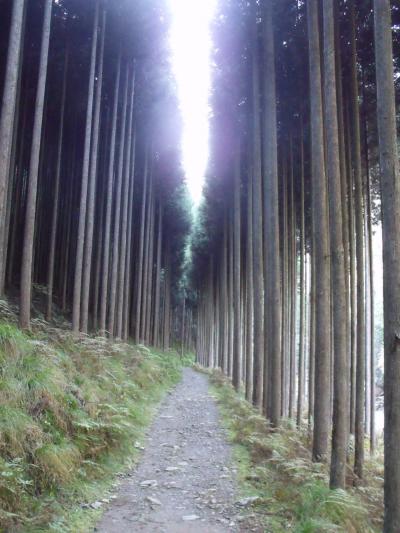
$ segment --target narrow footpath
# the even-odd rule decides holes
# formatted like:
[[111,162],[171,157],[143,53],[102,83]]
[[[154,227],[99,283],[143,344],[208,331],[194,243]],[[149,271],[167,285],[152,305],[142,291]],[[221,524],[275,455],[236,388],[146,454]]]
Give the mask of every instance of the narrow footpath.
[[219,422],[217,407],[209,392],[207,377],[190,369],[184,369],[182,380],[163,402],[153,423],[147,434],[142,457],[136,468],[121,485],[117,497],[113,500],[96,530],[101,533],[155,532],[170,533],[219,533],[240,531],[240,508],[234,505],[238,497],[235,478],[236,473],[232,463],[231,447],[228,443]]

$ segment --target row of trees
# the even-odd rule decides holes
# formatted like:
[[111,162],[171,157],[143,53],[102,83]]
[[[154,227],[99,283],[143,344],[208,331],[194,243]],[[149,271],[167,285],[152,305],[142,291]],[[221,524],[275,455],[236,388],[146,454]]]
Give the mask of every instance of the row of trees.
[[77,0],[41,1],[16,0],[1,2],[1,33],[0,92],[2,98],[0,132],[0,293],[20,298],[20,325],[28,329],[31,323],[32,292],[35,287],[44,287],[45,298],[33,299],[50,321],[54,315],[54,303],[65,312],[72,312],[72,327],[75,333],[93,331],[121,339],[132,337],[137,341],[169,348],[176,289],[183,262],[183,246],[189,226],[188,209],[179,161],[179,123],[176,100],[166,63],[167,55],[165,8],[162,2],[109,2],[98,0],[83,3]]
[[[194,266],[192,277],[199,294],[197,356],[202,365],[221,368],[238,390],[244,384],[246,397],[265,414],[273,426],[278,426],[282,417],[295,418],[299,426],[306,418],[313,432],[313,460],[326,462],[330,453],[330,487],[343,489],[349,481],[363,478],[365,433],[369,433],[371,453],[375,446],[375,385],[374,316],[373,221],[380,219],[380,197],[382,202],[385,345],[385,531],[394,532],[400,530],[400,463],[396,451],[400,428],[398,337],[399,319],[399,184],[391,16],[396,29],[400,13],[388,0],[362,1],[320,0],[263,2],[225,2],[217,19],[212,131],[212,157],[205,199],[193,244]],[[353,474],[349,468],[349,434],[354,434]],[[393,33],[395,50],[399,51],[399,31]],[[398,73],[399,53],[394,65]]]

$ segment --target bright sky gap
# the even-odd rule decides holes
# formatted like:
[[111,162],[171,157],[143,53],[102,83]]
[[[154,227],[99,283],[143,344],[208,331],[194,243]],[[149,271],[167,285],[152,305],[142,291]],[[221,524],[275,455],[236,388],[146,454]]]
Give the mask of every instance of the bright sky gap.
[[172,66],[177,85],[180,111],[182,116],[183,125],[182,140],[182,164],[189,192],[195,205],[200,204],[209,155],[209,121],[210,109],[209,100],[211,80],[211,52],[212,44],[210,28],[217,0],[169,0],[172,16],[172,21],[170,37],[172,56]]

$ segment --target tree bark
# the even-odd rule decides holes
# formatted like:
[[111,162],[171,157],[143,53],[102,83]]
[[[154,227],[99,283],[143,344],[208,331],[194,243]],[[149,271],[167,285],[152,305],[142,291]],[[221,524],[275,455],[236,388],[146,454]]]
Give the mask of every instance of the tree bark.
[[400,344],[399,340],[400,322],[399,310],[400,294],[400,176],[397,141],[392,42],[390,4],[389,0],[374,0],[375,38],[375,49],[377,80],[377,95],[380,167],[382,190],[383,268],[384,290],[384,329],[385,375],[384,379],[385,413],[384,437],[385,443],[385,474],[384,491],[385,508],[384,533],[397,533],[400,529],[400,464],[399,455],[400,429]]
[[352,51],[351,70],[353,145],[354,172],[355,186],[355,217],[357,272],[357,346],[356,379],[355,418],[355,461],[354,466],[355,474],[361,479],[363,475],[364,451],[364,437],[365,365],[365,285],[364,222],[363,179],[362,181],[360,122],[358,100],[358,87],[356,57],[355,18],[355,8],[353,0],[351,4],[350,16],[351,20],[351,45]]
[[83,333],[88,333],[89,300],[92,271],[93,239],[95,208],[96,184],[99,153],[100,117],[102,98],[103,82],[104,60],[104,48],[106,25],[106,10],[104,9],[102,14],[101,31],[101,37],[98,62],[98,69],[95,99],[91,148],[89,181],[88,184],[88,196],[85,231],[84,253],[82,271],[82,294],[81,307],[80,328]]
[[127,65],[124,85],[122,110],[121,119],[121,127],[119,151],[119,156],[117,174],[115,186],[115,212],[114,217],[113,240],[110,285],[109,312],[108,321],[108,332],[111,339],[114,336],[117,293],[118,271],[120,248],[121,197],[122,193],[122,184],[125,158],[126,142],[127,110],[128,100],[129,74],[129,66]]
[[86,116],[85,137],[82,174],[80,205],[75,265],[72,320],[72,328],[74,333],[78,333],[80,328],[82,285],[82,276],[86,219],[88,189],[91,141],[92,135],[93,108],[96,58],[98,35],[99,5],[99,0],[96,0],[93,30],[90,71],[89,78],[88,99]]
[[313,451],[313,461],[326,461],[328,449],[330,398],[328,393],[330,386],[330,299],[329,295],[330,285],[328,234],[328,216],[324,148],[321,76],[321,66],[318,0],[308,0],[307,8],[310,72],[312,171],[312,197],[315,269],[315,388]]
[[241,349],[242,345],[241,334],[241,229],[240,180],[241,169],[240,146],[238,142],[237,151],[237,157],[235,162],[234,177],[234,194],[233,217],[233,271],[233,308],[234,312],[233,327],[234,332],[233,347],[233,360],[232,379],[233,385],[238,392],[241,384],[242,362],[242,354]]
[[257,7],[255,3],[255,10],[252,23],[253,27],[252,73],[253,123],[253,217],[253,262],[254,296],[253,302],[254,308],[254,344],[253,367],[253,404],[261,409],[263,401],[263,370],[264,348],[263,314],[264,310],[263,285],[262,223],[262,188],[261,165],[261,137],[260,114],[260,90],[258,36],[257,13]]
[[345,482],[348,432],[348,372],[347,331],[345,318],[347,309],[345,274],[342,219],[340,163],[336,78],[334,15],[333,0],[324,0],[323,9],[324,43],[324,98],[327,172],[329,191],[329,215],[331,258],[333,325],[334,368],[333,383],[333,423],[331,460],[330,471],[330,488],[345,488]]
[[[19,80],[20,66],[22,59],[23,27],[25,4],[25,0],[14,0],[12,10],[9,42],[2,100],[0,126],[0,280],[4,279],[4,274],[6,267],[5,260],[6,234],[5,230],[6,214],[6,204],[8,185],[10,179],[11,165],[12,145],[14,132]],[[2,285],[1,294],[2,296],[3,289]]]
[[30,162],[24,234],[22,257],[21,282],[20,305],[20,326],[24,329],[30,329],[32,281],[33,249],[35,229],[36,211],[36,204],[38,184],[40,154],[42,131],[43,115],[47,74],[52,8],[52,0],[46,0],[45,4],[42,35],[38,80],[35,107],[35,111]]

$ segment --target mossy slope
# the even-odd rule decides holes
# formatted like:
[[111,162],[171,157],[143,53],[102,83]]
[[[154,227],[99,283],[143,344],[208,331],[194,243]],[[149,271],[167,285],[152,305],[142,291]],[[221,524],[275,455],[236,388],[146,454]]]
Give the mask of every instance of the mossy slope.
[[163,392],[180,378],[181,360],[173,353],[163,354],[146,348],[119,343],[110,343],[101,338],[74,339],[72,335],[62,330],[42,330],[33,335],[25,335],[14,326],[0,322],[0,531],[86,531],[98,511],[90,510],[90,504],[102,497],[115,479],[115,474],[136,457],[143,432],[151,417],[152,408],[161,397]]

